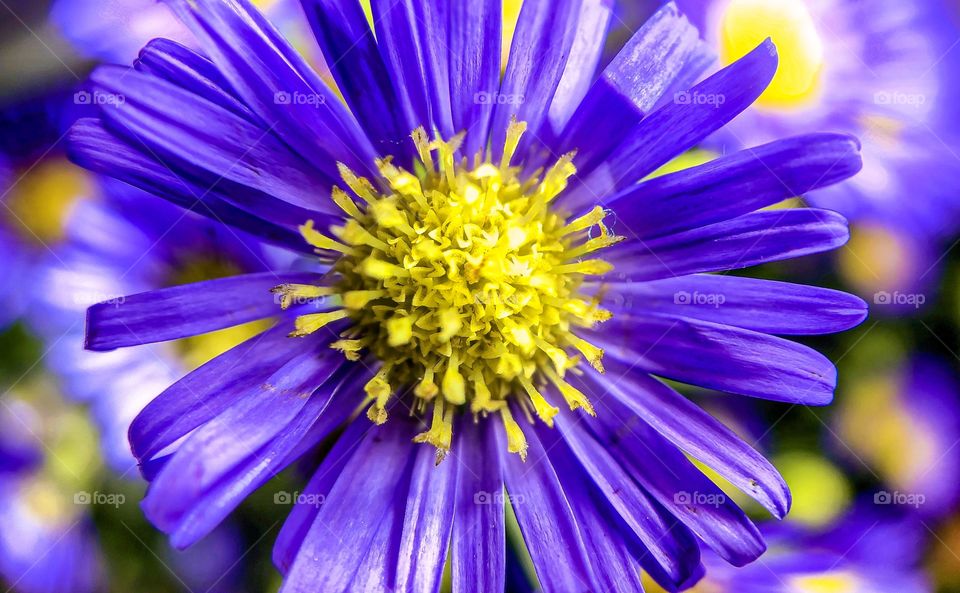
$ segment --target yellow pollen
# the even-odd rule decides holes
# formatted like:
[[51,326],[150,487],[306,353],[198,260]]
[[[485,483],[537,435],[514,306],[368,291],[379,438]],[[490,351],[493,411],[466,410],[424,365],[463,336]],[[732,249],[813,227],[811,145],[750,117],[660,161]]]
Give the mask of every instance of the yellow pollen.
[[[348,192],[334,188],[332,197],[348,218],[342,225],[318,230],[309,221],[300,228],[305,240],[320,250],[343,254],[330,271],[332,290],[342,302],[343,310],[299,316],[295,335],[306,335],[346,317],[352,325],[332,346],[353,361],[366,357],[383,363],[379,372],[366,386],[369,419],[379,424],[386,421],[390,397],[409,398],[414,414],[434,410],[431,428],[416,439],[438,447],[438,461],[450,447],[453,418],[458,414],[497,415],[507,432],[508,450],[526,456],[526,439],[507,407],[511,401],[550,426],[559,411],[539,389],[554,384],[569,407],[594,413],[586,396],[566,384],[561,378],[585,359],[600,371],[603,352],[573,332],[611,317],[583,287],[585,277],[606,275],[614,266],[594,254],[621,241],[601,224],[607,213],[599,207],[568,223],[567,213],[550,206],[576,172],[574,152],[563,156],[553,165],[529,174],[514,158],[527,124],[515,121],[510,123],[502,155],[496,165],[482,155],[459,155],[463,134],[449,141],[431,140],[422,128],[411,134],[419,160],[409,172],[386,158],[376,161],[380,177],[371,182],[342,165],[338,167]],[[284,304],[328,295],[328,287],[283,286],[276,289]]]

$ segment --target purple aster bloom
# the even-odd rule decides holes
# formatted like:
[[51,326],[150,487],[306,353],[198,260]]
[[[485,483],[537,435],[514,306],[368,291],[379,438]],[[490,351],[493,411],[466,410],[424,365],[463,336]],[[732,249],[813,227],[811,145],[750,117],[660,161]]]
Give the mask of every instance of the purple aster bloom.
[[202,54],[165,40],[150,42],[133,68],[102,67],[92,75],[93,91],[103,95],[99,117],[80,121],[70,134],[75,161],[313,260],[311,266],[236,276],[132,295],[88,310],[87,348],[102,351],[179,339],[271,317],[276,325],[190,373],[149,404],[130,427],[133,450],[151,484],[143,505],[148,517],[180,547],[199,541],[249,494],[294,460],[328,442],[331,446],[280,533],[273,558],[286,577],[283,591],[437,591],[449,551],[454,591],[503,590],[506,502],[510,503],[544,590],[637,591],[641,568],[672,590],[700,576],[701,543],[735,566],[752,561],[765,550],[761,534],[733,502],[715,503],[720,491],[683,453],[698,458],[781,518],[789,508],[789,493],[777,472],[758,452],[655,376],[753,397],[817,406],[831,401],[837,375],[831,362],[806,346],[778,337],[840,332],[863,321],[866,305],[856,297],[818,288],[713,274],[835,249],[848,239],[846,220],[831,211],[763,208],[850,177],[861,167],[858,142],[847,135],[815,134],[774,142],[678,173],[643,179],[732,120],[762,93],[778,68],[775,49],[769,41],[690,91],[724,98],[710,105],[671,100],[700,77],[710,59],[695,30],[671,3],[658,12],[603,71],[596,71],[612,9],[608,2],[526,0],[502,71],[500,0],[441,3],[372,1],[373,32],[359,4],[348,0],[305,1],[306,10],[344,102],[247,0],[169,1],[197,38]]
[[[865,294],[879,292],[913,294],[926,292],[935,281],[944,242],[951,243],[960,225],[960,201],[950,185],[941,181],[960,175],[960,122],[955,109],[960,88],[960,56],[954,44],[960,30],[951,3],[939,0],[677,0],[680,6],[700,28],[725,65],[740,57],[762,39],[771,36],[780,51],[781,67],[771,85],[755,104],[714,139],[716,147],[747,146],[798,133],[810,128],[851,133],[862,140],[865,169],[851,181],[809,193],[808,199],[814,206],[837,210],[855,223],[852,242],[841,254],[840,264],[846,277]],[[880,311],[897,314],[916,311],[916,307],[895,307],[897,298],[877,297]]]
[[101,188],[102,200],[80,202],[66,219],[64,236],[57,249],[36,266],[35,276],[39,288],[31,325],[46,341],[48,349],[46,363],[61,381],[66,395],[89,404],[102,434],[104,456],[117,472],[125,473],[135,465],[127,436],[131,420],[159,393],[190,371],[265,328],[257,324],[239,326],[181,342],[117,351],[104,356],[83,350],[85,309],[102,300],[120,306],[125,295],[233,275],[263,273],[281,262],[258,243],[228,228],[118,182],[104,181]]
[[897,367],[861,377],[849,387],[838,408],[836,435],[843,443],[836,449],[848,457],[852,467],[882,481],[874,496],[878,503],[908,508],[927,516],[941,516],[953,510],[960,496],[960,453],[955,445],[960,439],[960,406],[955,375],[947,364],[934,358],[919,356]]
[[706,556],[707,576],[691,593],[793,593],[823,591],[842,593],[930,593],[932,589],[919,564],[926,529],[913,518],[863,502],[850,513],[830,526],[816,530],[782,526],[767,526],[764,531],[771,548],[765,556],[750,566],[738,569],[729,567],[712,555]]
[[0,445],[0,576],[11,590],[20,593],[91,593],[101,590],[102,576],[101,560],[93,526],[86,507],[75,503],[84,493],[78,493],[72,480],[77,475],[63,469],[60,460],[48,460],[38,438],[57,436],[46,434],[51,426],[43,426],[45,415],[49,424],[60,426],[70,426],[61,416],[58,423],[49,421],[52,416],[47,405],[35,407],[23,399],[6,393],[0,412],[0,431],[3,435]]

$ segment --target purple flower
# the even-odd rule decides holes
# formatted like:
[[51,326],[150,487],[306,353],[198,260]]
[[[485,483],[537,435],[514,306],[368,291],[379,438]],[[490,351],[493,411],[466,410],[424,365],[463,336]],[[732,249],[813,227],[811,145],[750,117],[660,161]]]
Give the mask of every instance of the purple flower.
[[710,61],[696,31],[671,3],[653,17],[604,71],[596,72],[612,9],[604,2],[526,0],[506,65],[500,69],[500,0],[441,2],[374,0],[375,37],[358,3],[344,0],[304,2],[343,102],[246,0],[169,1],[197,38],[204,56],[162,39],[148,45],[133,68],[102,67],[93,74],[94,91],[117,99],[72,129],[72,152],[77,162],[312,259],[312,266],[225,278],[135,295],[88,310],[87,348],[100,351],[178,339],[270,317],[275,326],[187,375],[149,404],[131,426],[131,442],[151,485],[143,509],[177,546],[188,546],[206,535],[250,493],[303,454],[332,445],[280,532],[274,555],[289,591],[437,591],[449,550],[454,591],[503,589],[506,507],[510,503],[544,590],[638,591],[641,568],[672,590],[699,577],[701,543],[735,566],[750,562],[765,550],[759,531],[683,454],[698,458],[781,518],[789,508],[789,491],[764,457],[655,376],[754,397],[818,406],[830,402],[837,378],[833,364],[813,350],[780,337],[840,332],[863,321],[866,305],[856,297],[812,287],[713,274],[835,249],[848,239],[846,220],[831,211],[764,208],[852,176],[861,166],[858,141],[846,135],[816,134],[775,142],[680,172],[645,180],[665,163],[719,129],[758,98],[775,73],[778,58],[770,41],[693,87]]

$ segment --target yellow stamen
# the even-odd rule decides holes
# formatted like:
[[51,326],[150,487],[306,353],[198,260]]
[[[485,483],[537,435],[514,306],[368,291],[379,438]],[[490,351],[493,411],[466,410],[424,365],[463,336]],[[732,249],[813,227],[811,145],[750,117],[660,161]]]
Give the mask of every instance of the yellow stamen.
[[337,294],[336,289],[331,287],[296,284],[284,284],[276,287],[271,290],[280,300],[281,309],[284,310],[295,304],[304,304],[328,296]]
[[295,320],[295,330],[288,335],[291,337],[304,337],[314,333],[332,322],[346,318],[349,314],[347,310],[343,309],[335,311],[298,316]]
[[453,410],[452,408],[444,414],[444,399],[437,399],[434,404],[433,411],[433,417],[430,430],[419,434],[414,438],[414,442],[421,443],[429,443],[437,448],[436,461],[437,466],[441,463],[450,449],[452,440],[452,428]]
[[554,417],[559,413],[559,409],[549,403],[545,398],[533,385],[529,379],[521,377],[519,381],[530,398],[538,417],[546,424],[552,428],[554,424]]
[[508,452],[518,454],[524,462],[526,461],[528,448],[528,444],[525,436],[519,426],[513,418],[508,407],[503,407],[500,411],[503,424],[507,434]]

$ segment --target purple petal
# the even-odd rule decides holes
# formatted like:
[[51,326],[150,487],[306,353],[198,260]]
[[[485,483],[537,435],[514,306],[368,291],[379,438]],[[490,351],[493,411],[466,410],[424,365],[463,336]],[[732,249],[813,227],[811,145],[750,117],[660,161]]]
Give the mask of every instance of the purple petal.
[[[286,574],[295,560],[305,539],[316,519],[324,502],[329,498],[330,492],[351,459],[354,452],[364,439],[370,429],[370,424],[361,418],[349,424],[345,431],[337,438],[331,450],[325,457],[322,464],[314,473],[294,508],[289,514],[277,538],[273,553],[274,563],[282,574]],[[347,397],[350,390],[346,389],[342,397]],[[362,384],[353,384],[356,389],[362,388]]]
[[867,305],[860,298],[846,293],[817,287],[741,277],[704,274],[646,282],[602,284],[607,295],[603,305],[609,309],[635,315],[641,315],[650,312],[697,319],[775,335],[821,335],[845,331],[859,325],[867,317]]
[[406,141],[412,129],[407,128],[402,116],[395,108],[397,101],[390,76],[379,53],[376,41],[359,2],[355,0],[301,0],[317,40],[335,79],[348,104],[375,145],[379,154],[393,154],[398,144]]
[[171,83],[224,109],[253,123],[257,121],[255,116],[239,99],[213,63],[188,48],[168,39],[155,39],[140,51],[139,57],[133,66],[138,71],[143,72]]
[[829,211],[810,209],[794,209],[756,212],[735,219],[648,241],[629,240],[609,250],[609,259],[616,266],[611,276],[616,279],[651,280],[678,277],[697,273],[734,270],[833,250],[845,244],[849,238],[848,222],[839,214]]
[[[310,67],[303,58],[247,0],[193,3],[188,0],[166,0],[177,15],[193,32],[208,55],[247,104],[269,129],[273,130],[299,154],[311,163],[329,163],[344,162],[358,171],[369,172],[376,156],[370,143],[353,117],[335,94]],[[310,100],[292,100],[303,96]]]
[[276,199],[239,204],[255,214],[290,224],[302,223],[318,212],[332,208],[331,202],[320,197],[328,193],[332,179],[333,163],[323,173],[292,152],[267,129],[262,128],[191,93],[155,77],[120,67],[106,66],[94,72],[91,79],[105,92],[124,97],[122,103],[102,109],[103,118],[110,123],[113,130],[135,142],[143,143],[147,152],[154,153],[186,170],[199,169],[214,177],[219,177],[260,191]]
[[277,315],[279,307],[269,289],[285,283],[316,283],[322,276],[308,273],[280,274],[265,272],[217,279],[152,291],[122,298],[119,302],[105,302],[90,307],[87,313],[87,333],[85,347],[90,350],[107,351],[123,347],[160,342],[198,335]]
[[451,137],[454,133],[452,124],[447,47],[445,40],[449,26],[448,3],[423,0],[372,0],[371,5],[380,50],[392,78],[398,102],[397,108],[405,115],[408,131],[423,126],[429,131],[438,130],[443,137]]
[[548,121],[550,130],[555,136],[563,130],[593,84],[602,56],[614,9],[614,0],[582,0],[575,38],[565,68],[550,106]]
[[184,548],[190,546],[207,536],[212,530],[251,494],[308,451],[314,449],[336,429],[344,424],[356,410],[354,392],[344,393],[331,381],[320,388],[291,422],[280,430],[275,438],[254,451],[223,472],[223,476],[209,487],[186,498],[184,506],[187,511],[170,531],[170,540],[173,547]]
[[740,439],[736,434],[685,397],[645,373],[633,371],[622,365],[608,367],[609,376],[602,380],[595,376],[586,377],[581,385],[588,388],[587,393],[598,394],[600,408],[605,406],[607,391],[625,405],[627,409],[655,430],[674,445],[712,468],[738,488],[756,500],[778,518],[783,518],[790,508],[790,493],[780,474],[763,456]]
[[[522,6],[511,48],[510,55],[494,112],[491,142],[495,160],[500,158],[505,142],[507,129],[512,118],[527,123],[529,132],[536,134],[545,120],[565,68],[576,34],[581,2],[577,0],[525,0]],[[531,140],[529,134],[521,142],[518,154],[524,154]]]
[[639,487],[615,457],[591,436],[572,414],[563,411],[557,419],[557,427],[580,465],[631,531],[648,551],[651,561],[658,566],[671,582],[682,582],[688,579],[699,564],[699,549],[696,541],[688,530],[675,524],[671,517]]
[[436,454],[432,447],[421,445],[417,451],[411,477],[410,490],[406,498],[406,507],[397,563],[396,591],[409,593],[430,592],[435,593],[439,590],[454,518],[455,499],[457,495],[457,474],[459,460],[455,458],[436,464]]
[[464,147],[466,155],[473,155],[486,147],[492,115],[500,78],[502,0],[474,0],[467,2],[452,2],[450,6],[450,89],[453,124],[456,132],[467,130]]
[[281,588],[281,593],[303,593],[317,591],[348,591],[356,572],[360,567],[382,527],[383,520],[399,496],[406,496],[404,487],[407,483],[415,445],[411,441],[416,428],[401,418],[393,418],[383,426],[375,427],[364,416],[354,421],[366,424],[369,428],[365,438],[355,450],[347,466],[357,471],[346,471],[340,475],[310,528]]
[[198,182],[176,175],[154,155],[145,154],[140,144],[134,146],[105,129],[101,121],[94,119],[81,119],[70,129],[68,146],[71,159],[79,165],[98,173],[110,176],[167,200],[183,208],[244,231],[270,242],[295,251],[312,252],[311,248],[293,228],[275,223],[270,216],[266,219],[253,215],[234,205],[234,201],[245,194],[253,199],[267,197],[231,182],[216,179]]
[[[271,441],[306,409],[307,419],[315,419],[329,402],[329,396],[313,398],[311,394],[327,381],[342,363],[333,353],[323,358],[309,351],[296,357],[282,367],[262,385],[256,384],[235,400],[230,407],[191,434],[179,448],[151,485],[143,504],[144,512],[157,527],[169,533],[177,531],[184,516],[190,512],[195,500],[227,474],[237,465]],[[178,544],[192,544],[178,540]]]
[[698,320],[656,315],[634,317],[617,316],[600,332],[589,332],[589,339],[613,358],[653,374],[692,385],[776,401],[806,405],[826,405],[832,401],[837,377],[836,368],[829,360],[811,348],[769,335]]
[[754,102],[766,88],[776,72],[778,61],[775,46],[768,39],[752,52],[691,89],[688,93],[679,95],[632,128],[621,144],[612,150],[603,165],[588,175],[581,185],[574,187],[558,201],[558,204],[576,212],[597,202],[600,197],[617,193],[649,175],[671,159],[694,146],[725,125]]
[[617,220],[629,234],[647,240],[729,220],[846,179],[858,172],[862,166],[859,141],[850,136],[838,134],[813,134],[779,141],[753,149],[741,151],[700,166],[649,180],[602,201],[616,212]]
[[250,339],[208,362],[172,385],[148,404],[131,425],[130,438],[134,454],[142,464],[183,437],[227,410],[245,393],[249,386],[261,384],[305,348],[319,347],[319,341],[313,336],[306,338],[307,343],[286,337],[292,328],[292,322],[286,322]]
[[677,10],[673,2],[665,5],[638,30],[589,90],[561,136],[556,152],[561,153],[578,149],[576,162],[581,176],[587,175],[623,141],[636,124],[652,110],[666,90],[672,85],[680,66],[686,62],[700,43],[698,33]]
[[501,500],[503,481],[499,446],[494,435],[494,421],[483,421],[476,423],[465,416],[458,426],[454,453],[459,470],[454,524],[452,538],[452,589],[453,593],[499,592],[503,590],[505,581],[505,545],[504,506]]
[[613,397],[603,400],[608,409],[598,416],[604,427],[598,431],[601,442],[596,446],[604,446],[630,470],[633,477],[670,512],[724,559],[738,567],[757,559],[765,550],[765,545],[759,530],[731,500],[708,478],[704,475],[677,449],[653,431],[651,427],[634,416]]
[[[584,591],[592,589],[593,577],[585,562],[585,550],[568,500],[563,491],[556,473],[535,431],[529,428],[525,432],[528,445],[528,458],[525,463],[515,454],[505,454],[504,473],[507,487],[525,544],[532,558],[542,588],[546,591]],[[499,430],[498,435],[501,451],[506,451],[505,436]]]

